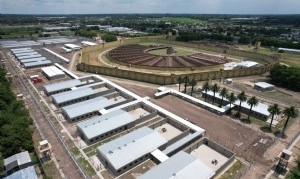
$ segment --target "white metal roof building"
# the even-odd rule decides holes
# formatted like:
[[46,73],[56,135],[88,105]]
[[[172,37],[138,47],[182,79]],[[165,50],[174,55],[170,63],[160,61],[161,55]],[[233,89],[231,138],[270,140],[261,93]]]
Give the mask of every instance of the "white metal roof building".
[[19,52],[16,53],[15,51],[14,55],[17,57],[26,56],[31,55],[38,54],[36,51],[32,50],[24,52],[23,51]]
[[162,146],[167,143],[167,140],[163,137],[156,131],[145,126],[114,140],[102,145],[97,148],[99,155],[99,157],[103,160],[105,164],[114,174],[118,175],[122,173],[144,161],[150,157],[149,154],[158,148]]
[[32,58],[42,57],[42,55],[40,54],[32,54],[34,55],[23,56],[16,58],[20,61],[21,60]]
[[39,57],[35,58],[25,59],[20,60],[20,63],[23,64],[32,62],[36,62],[44,61],[48,60],[44,57]]
[[6,40],[4,41],[0,41],[0,44],[5,48],[13,48],[27,46],[31,46],[40,45],[40,43],[33,41],[29,40],[25,41],[20,41],[10,40]]
[[81,84],[81,81],[78,79],[71,79],[73,80],[69,80],[57,83],[45,85],[44,88],[44,92],[45,90],[46,94],[50,95],[58,93],[65,91],[67,91],[72,90],[70,89]]
[[10,50],[13,52],[22,51],[31,50],[31,48],[29,47],[26,47],[22,48],[16,48]]
[[23,64],[24,68],[28,69],[29,68],[34,68],[48,66],[54,64],[49,60],[46,60],[42,61],[38,61],[34,62],[26,63]]
[[82,48],[80,46],[73,44],[64,44],[65,47],[72,50],[79,50]]
[[34,166],[30,166],[28,167],[15,172],[10,175],[4,178],[7,179],[38,179]]
[[[85,118],[94,116],[95,115],[99,114],[99,112],[98,111],[112,104],[109,100],[103,97],[98,97],[96,98],[95,98],[77,103],[67,106],[63,107],[62,110],[65,117],[68,121],[72,122],[85,119]],[[89,91],[90,88],[85,88],[83,89],[85,90],[79,92],[79,93],[83,93],[86,91]],[[75,94],[75,97],[78,93],[77,92],[73,94]],[[74,90],[74,91],[78,91],[79,90]],[[85,89],[89,89],[87,90],[86,90]]]
[[63,78],[65,77],[65,73],[59,69],[55,66],[51,66],[49,67],[45,67],[41,69],[43,74],[50,80],[56,79]]
[[81,43],[85,46],[94,46],[98,44],[92,42],[86,41],[82,41]]
[[254,83],[254,88],[261,91],[271,91],[275,89],[275,86],[271,84],[264,82],[256,82],[258,83]]
[[78,131],[81,133],[82,137],[87,143],[91,143],[95,142],[99,140],[104,140],[102,139],[109,137],[107,136],[111,136],[109,132],[117,130],[119,131],[119,129],[122,130],[122,127],[127,125],[130,123],[134,122],[134,118],[127,112],[123,110],[117,110],[112,112],[105,114],[101,116],[97,116],[85,121],[78,123],[77,126]]
[[55,105],[59,107],[63,107],[64,106],[73,104],[75,102],[79,102],[84,100],[88,100],[90,96],[94,94],[94,90],[91,88],[81,88],[73,90],[64,92],[57,94],[52,95],[52,100]]
[[278,48],[278,51],[282,51],[281,50],[285,52],[294,53],[298,53],[299,55],[300,51],[299,49],[295,49],[283,48]]
[[212,177],[215,173],[212,169],[200,160],[197,158],[184,152],[181,151],[176,154],[157,166],[138,178],[139,179],[208,179]]
[[19,167],[20,169],[25,168],[30,165],[31,165],[31,159],[29,154],[28,151],[23,151],[25,152],[18,153],[5,159],[4,160],[4,165],[6,172],[8,172],[16,167]]
[[249,61],[244,61],[235,65],[235,68],[244,68],[257,67],[259,64],[257,62]]

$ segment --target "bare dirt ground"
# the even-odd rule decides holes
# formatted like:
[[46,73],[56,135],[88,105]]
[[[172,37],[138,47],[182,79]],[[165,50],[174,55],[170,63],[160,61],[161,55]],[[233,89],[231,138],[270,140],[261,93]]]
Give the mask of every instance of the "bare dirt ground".
[[[269,161],[261,160],[260,156],[262,155],[271,142],[272,139],[263,135],[252,129],[244,126],[231,120],[224,117],[210,112],[202,108],[196,106],[178,98],[173,96],[167,96],[160,99],[153,99],[153,95],[157,89],[152,88],[122,83],[119,82],[120,85],[141,96],[149,96],[152,102],[168,110],[181,117],[186,118],[193,123],[205,129],[206,131],[206,135],[216,142],[224,145],[238,154],[252,161],[253,159],[257,158],[256,160],[268,165]],[[264,144],[259,143],[260,139],[268,139],[268,143]],[[258,143],[255,147],[253,145],[256,143]]]

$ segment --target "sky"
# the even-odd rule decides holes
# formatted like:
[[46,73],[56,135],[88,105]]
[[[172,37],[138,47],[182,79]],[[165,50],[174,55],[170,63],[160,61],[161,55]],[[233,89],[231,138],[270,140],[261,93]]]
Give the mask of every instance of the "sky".
[[195,14],[300,14],[300,0],[0,0],[0,13],[5,14],[109,14],[132,13],[171,13],[178,14],[182,13]]

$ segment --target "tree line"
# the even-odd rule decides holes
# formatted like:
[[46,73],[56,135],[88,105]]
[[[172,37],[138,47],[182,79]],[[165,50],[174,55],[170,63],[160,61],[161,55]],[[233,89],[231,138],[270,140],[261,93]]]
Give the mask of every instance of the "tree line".
[[270,72],[270,76],[272,83],[273,83],[280,86],[285,87],[292,90],[299,91],[300,91],[300,68],[293,67],[289,67],[284,65],[276,65],[276,66],[272,68]]
[[215,33],[211,34],[203,33],[181,33],[177,38],[176,36],[176,41],[184,41],[182,42],[196,41],[208,39],[213,40],[228,41],[232,41],[233,39],[233,37],[220,34]]
[[[217,94],[218,92],[221,97],[221,102],[219,106],[220,107],[224,106],[223,105],[224,99],[227,99],[231,108],[232,103],[233,104],[237,101],[239,101],[239,106],[238,104],[237,110],[236,117],[240,118],[241,116],[241,112],[242,104],[243,102],[247,102],[247,103],[250,107],[248,114],[247,120],[249,120],[253,107],[257,106],[259,102],[259,100],[256,96],[248,97],[244,91],[242,91],[238,94],[237,95],[232,92],[230,93],[226,87],[225,89],[225,87],[221,89],[219,85],[217,84],[210,85],[208,81],[203,84],[203,85],[201,90],[204,95],[205,101],[207,100],[207,95],[208,91],[212,91],[213,93],[213,99],[212,104],[214,104],[216,97],[216,92]],[[271,115],[271,121],[269,125],[269,129],[271,132],[274,118],[275,115],[283,114],[287,117],[282,130],[282,136],[285,136],[285,132],[288,124],[291,118],[292,119],[298,117],[298,110],[293,106],[287,107],[283,109],[282,110],[276,102],[275,104],[273,104],[268,107],[268,111]],[[184,86],[184,91],[182,92],[186,93],[187,91],[187,87],[189,84],[192,86],[190,95],[192,96],[193,94],[194,88],[197,84],[197,81],[193,78],[191,81],[187,76],[183,77],[179,76],[178,80],[179,86],[179,93],[180,91],[181,85],[183,82]]]
[[29,152],[33,151],[32,130],[32,121],[27,110],[24,106],[22,102],[18,100],[10,88],[10,85],[7,79],[5,78],[6,72],[3,68],[0,68],[0,128],[0,168],[3,164],[3,159],[20,152],[24,150],[28,150]]

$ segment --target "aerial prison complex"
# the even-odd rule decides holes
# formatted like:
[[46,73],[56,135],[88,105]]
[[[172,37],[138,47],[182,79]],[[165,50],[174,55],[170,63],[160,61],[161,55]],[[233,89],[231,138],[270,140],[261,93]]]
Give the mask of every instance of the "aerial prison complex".
[[[149,160],[153,162],[156,166],[138,178],[149,179],[154,178],[165,179],[177,176],[180,178],[188,176],[189,179],[212,178],[216,176],[234,160],[235,154],[221,145],[215,143],[204,137],[205,130],[174,114],[154,104],[146,97],[143,98],[133,93],[98,75],[90,75],[56,83],[48,84],[44,86],[44,91],[47,96],[46,98],[54,104],[72,129],[86,147],[93,145],[99,146],[96,149],[98,161],[109,171],[112,176],[119,176],[144,162]],[[112,138],[114,140],[104,140]]]

